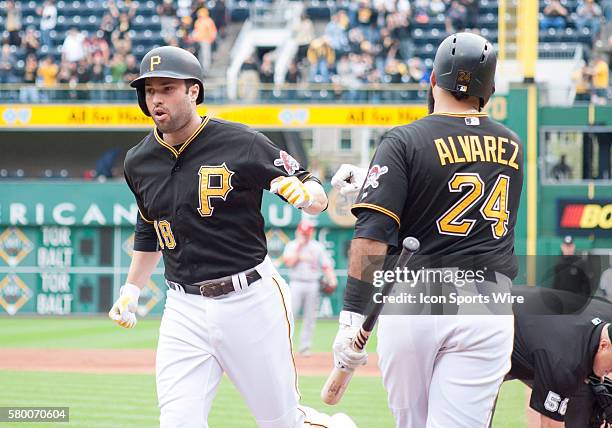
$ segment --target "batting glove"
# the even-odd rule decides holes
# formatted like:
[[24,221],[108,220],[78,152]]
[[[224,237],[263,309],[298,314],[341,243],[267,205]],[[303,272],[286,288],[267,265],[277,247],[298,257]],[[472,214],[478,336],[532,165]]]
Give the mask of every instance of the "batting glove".
[[126,283],[120,290],[120,296],[114,304],[109,313],[109,317],[119,325],[125,328],[134,328],[137,322],[136,316],[136,312],[138,305],[138,301],[140,293],[140,288],[134,284]]
[[339,190],[340,194],[348,198],[355,199],[364,183],[367,174],[367,170],[351,164],[342,164],[331,180],[332,185]]
[[363,322],[365,317],[363,315],[347,311],[341,311],[339,319],[340,326],[333,345],[334,363],[339,369],[353,370],[358,366],[367,364],[368,355],[365,349],[361,351],[357,351],[352,347],[353,340],[359,331]]
[[273,193],[277,194],[285,199],[296,208],[301,209],[310,207],[312,204],[312,196],[304,184],[297,177],[293,176],[288,177],[280,176],[271,181],[270,190]]

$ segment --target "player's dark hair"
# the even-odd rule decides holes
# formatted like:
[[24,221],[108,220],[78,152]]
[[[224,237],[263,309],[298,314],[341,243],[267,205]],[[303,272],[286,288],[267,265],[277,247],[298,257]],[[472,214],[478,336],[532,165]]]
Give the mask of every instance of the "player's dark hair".
[[185,79],[184,81],[186,89],[186,93],[188,92],[190,87],[194,85],[198,85],[198,81],[195,79]]

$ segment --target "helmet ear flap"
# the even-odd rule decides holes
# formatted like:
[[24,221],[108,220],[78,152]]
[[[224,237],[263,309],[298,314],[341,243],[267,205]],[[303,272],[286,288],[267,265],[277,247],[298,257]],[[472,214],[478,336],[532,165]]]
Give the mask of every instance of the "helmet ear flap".
[[145,115],[150,117],[151,115],[146,104],[146,100],[144,88],[143,89],[142,87],[137,89],[138,103],[142,111]]

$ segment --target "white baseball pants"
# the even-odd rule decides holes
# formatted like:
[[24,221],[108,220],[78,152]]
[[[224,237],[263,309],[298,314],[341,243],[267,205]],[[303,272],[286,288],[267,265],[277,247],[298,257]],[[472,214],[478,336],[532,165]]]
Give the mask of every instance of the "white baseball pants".
[[492,412],[494,403],[505,374],[509,371],[513,342],[513,317],[509,315],[420,315],[410,316],[391,315],[379,317],[378,346],[379,364],[383,377],[384,385],[388,393],[388,404],[395,418],[397,428],[487,428]]
[[256,268],[263,278],[244,289],[218,298],[207,298],[169,289],[162,319],[156,361],[156,373],[157,391],[160,410],[160,427],[165,428],[208,428],[207,418],[222,375],[226,373],[241,394],[260,428],[287,428],[311,426],[306,420],[312,413],[317,421],[325,421],[319,426],[328,426],[329,416],[298,406],[299,396],[297,384],[297,373],[293,359],[291,340],[293,317],[289,303],[288,286],[276,271],[268,259]]

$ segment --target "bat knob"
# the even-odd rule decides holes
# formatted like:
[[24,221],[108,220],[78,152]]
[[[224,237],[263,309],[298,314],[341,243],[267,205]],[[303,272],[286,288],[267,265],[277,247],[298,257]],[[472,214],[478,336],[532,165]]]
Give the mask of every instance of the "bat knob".
[[418,239],[414,237],[406,237],[403,241],[402,246],[403,244],[403,248],[414,253],[414,252],[418,251],[419,247],[420,247],[420,243]]

